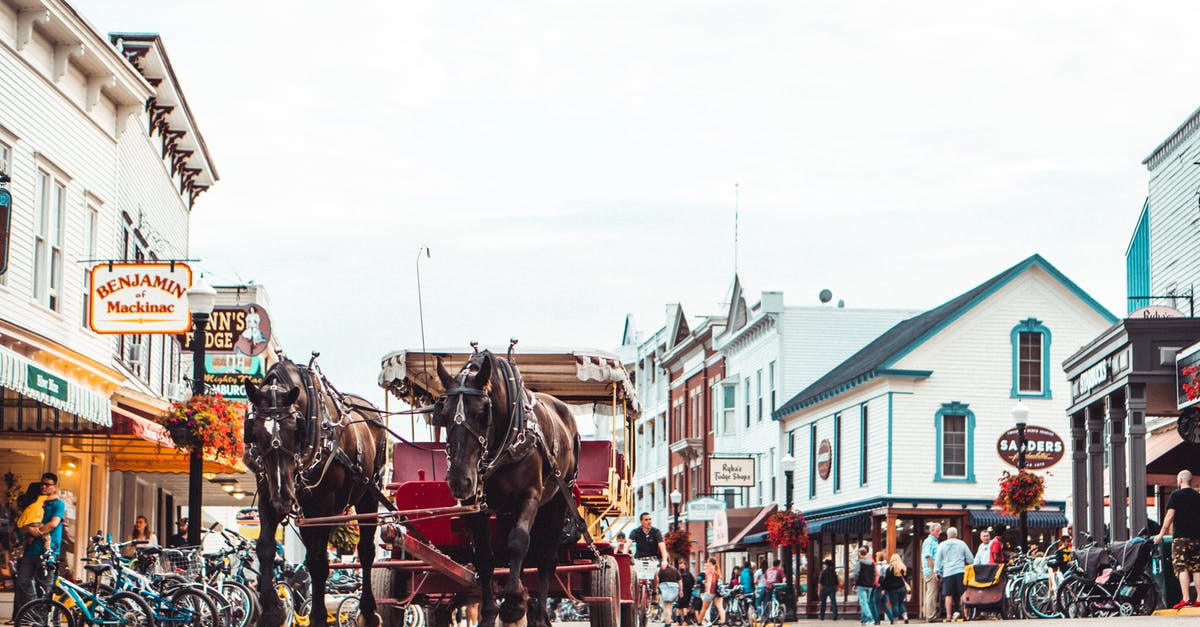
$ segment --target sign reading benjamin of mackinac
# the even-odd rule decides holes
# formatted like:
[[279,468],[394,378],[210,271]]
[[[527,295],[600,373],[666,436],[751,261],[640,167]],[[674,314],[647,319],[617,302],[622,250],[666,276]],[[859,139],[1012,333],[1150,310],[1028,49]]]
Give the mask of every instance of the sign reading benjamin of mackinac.
[[1200,403],[1200,342],[1177,352],[1176,357],[1176,388],[1178,409],[1181,410]]
[[710,486],[715,487],[753,487],[755,483],[755,464],[753,458],[711,458],[710,463]]
[[[266,350],[271,334],[271,321],[264,308],[257,304],[252,303],[245,305],[216,307],[210,316],[205,335],[206,353],[232,353],[250,356],[258,356]],[[191,350],[193,333],[189,332],[177,338],[182,344],[184,350]]]
[[[1054,432],[1043,427],[1030,425],[1025,427],[1026,451],[1026,470],[1039,470],[1051,467],[1060,462],[1064,454],[1064,444],[1061,438]],[[1020,447],[1018,429],[1014,427],[1005,432],[998,440],[997,449],[1000,457],[1011,466],[1017,467]]]
[[227,354],[205,354],[205,373],[204,380],[207,387],[228,399],[247,400],[244,385],[247,381],[261,386],[265,370],[265,363],[262,356],[251,356],[225,353]]
[[90,274],[91,284],[88,313],[89,325],[94,332],[104,334],[154,334],[187,332],[191,324],[186,295],[192,283],[192,271],[185,263],[103,263],[92,268]]

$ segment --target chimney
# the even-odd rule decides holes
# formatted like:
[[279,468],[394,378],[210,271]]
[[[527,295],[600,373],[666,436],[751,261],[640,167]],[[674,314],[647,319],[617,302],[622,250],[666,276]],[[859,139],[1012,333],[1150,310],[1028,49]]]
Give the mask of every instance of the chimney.
[[761,309],[764,314],[782,313],[784,306],[784,299],[782,291],[763,291],[761,294]]

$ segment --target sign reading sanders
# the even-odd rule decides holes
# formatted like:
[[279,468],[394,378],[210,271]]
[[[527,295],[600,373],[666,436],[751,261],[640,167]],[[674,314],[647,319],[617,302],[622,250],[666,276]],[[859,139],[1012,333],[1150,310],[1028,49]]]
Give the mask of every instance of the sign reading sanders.
[[89,325],[94,332],[104,334],[140,334],[181,333],[191,328],[186,293],[192,282],[192,271],[185,263],[172,263],[104,263],[93,267],[90,273],[91,285],[88,313]]
[[[1039,470],[1051,467],[1058,463],[1064,456],[1064,443],[1057,433],[1039,426],[1028,425],[1025,429],[1026,452],[1025,461],[1027,470]],[[1020,442],[1018,429],[1014,427],[1002,434],[997,443],[997,450],[1000,457],[1008,464],[1017,467],[1020,449]]]

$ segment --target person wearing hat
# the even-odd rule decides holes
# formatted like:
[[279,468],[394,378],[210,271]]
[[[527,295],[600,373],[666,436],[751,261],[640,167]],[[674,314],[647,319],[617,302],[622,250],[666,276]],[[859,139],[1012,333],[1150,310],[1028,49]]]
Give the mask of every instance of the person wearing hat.
[[832,609],[832,618],[835,622],[838,617],[838,611],[837,592],[841,585],[841,581],[838,575],[834,569],[834,563],[832,559],[826,558],[823,562],[824,567],[819,575],[819,591],[820,597],[819,616],[820,620],[825,620],[825,615],[827,598]]
[[176,523],[177,533],[170,536],[165,544],[169,548],[175,548],[187,546],[188,518],[180,518]]

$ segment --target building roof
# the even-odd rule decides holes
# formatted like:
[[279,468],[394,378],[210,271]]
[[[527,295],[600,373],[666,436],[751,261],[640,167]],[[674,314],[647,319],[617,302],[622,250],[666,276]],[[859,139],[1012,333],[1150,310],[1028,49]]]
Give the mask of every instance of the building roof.
[[773,413],[773,418],[777,420],[806,407],[822,401],[879,376],[921,376],[922,372],[889,370],[890,366],[999,289],[1034,266],[1039,267],[1061,283],[1112,324],[1118,319],[1042,257],[1036,254],[936,308],[898,323],[793,397]]
[[1154,149],[1142,162],[1149,170],[1153,170],[1170,154],[1193,134],[1200,125],[1200,107],[1190,114],[1186,120]]

